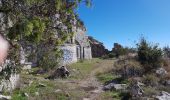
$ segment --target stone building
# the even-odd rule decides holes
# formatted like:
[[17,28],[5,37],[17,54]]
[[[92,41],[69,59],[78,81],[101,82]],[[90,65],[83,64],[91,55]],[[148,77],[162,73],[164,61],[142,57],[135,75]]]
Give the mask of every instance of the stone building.
[[70,39],[63,45],[62,44],[61,48],[63,52],[63,56],[61,61],[61,65],[62,63],[63,65],[72,63],[76,62],[81,59],[92,59],[91,47],[89,41],[88,36],[86,36],[86,30],[83,28],[77,28],[75,31],[75,35]]
[[[63,56],[62,56],[60,61],[60,65],[65,65],[77,62],[77,61],[87,59],[92,59],[91,47],[89,41],[88,36],[86,36],[86,29],[84,28],[75,28],[75,33],[73,37],[72,38],[67,40],[64,44],[59,47],[62,51],[63,52]],[[35,54],[35,49],[34,51],[35,46],[30,44],[24,45],[27,43],[22,42],[21,44],[22,46],[20,50],[20,63],[24,65],[27,68],[25,69],[30,68],[30,64],[32,66],[36,66],[36,64],[39,59],[37,55],[37,54],[32,57],[29,55],[34,54]],[[42,48],[41,50],[43,50]]]

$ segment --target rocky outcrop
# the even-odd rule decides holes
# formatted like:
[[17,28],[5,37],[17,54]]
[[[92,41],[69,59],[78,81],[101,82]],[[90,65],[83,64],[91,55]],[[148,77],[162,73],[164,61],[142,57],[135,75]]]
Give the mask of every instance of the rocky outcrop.
[[168,73],[167,72],[164,68],[160,68],[156,70],[156,74],[160,76],[164,76]]
[[170,100],[170,94],[164,91],[162,91],[161,96],[156,96],[156,100]]
[[4,92],[5,91],[9,92],[13,90],[18,87],[19,87],[19,85],[20,75],[18,74],[11,74],[9,80],[3,79],[1,81],[0,88],[0,92]]
[[102,57],[102,56],[107,54],[108,52],[108,50],[104,47],[103,43],[102,43],[90,36],[88,37],[91,47],[92,53],[92,57]]

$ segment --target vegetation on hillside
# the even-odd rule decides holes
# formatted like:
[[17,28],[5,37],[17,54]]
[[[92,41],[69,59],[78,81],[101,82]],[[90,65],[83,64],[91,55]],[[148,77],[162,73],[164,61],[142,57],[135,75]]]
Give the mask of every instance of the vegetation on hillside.
[[[34,46],[35,52],[34,51],[32,55],[36,55],[36,54],[41,52],[42,56],[38,56],[39,61],[41,61],[37,63],[43,68],[47,69],[55,67],[54,65],[58,63],[57,59],[61,57],[62,52],[58,49],[58,46],[64,43],[67,39],[72,37],[74,33],[73,28],[75,26],[80,27],[84,27],[83,22],[79,19],[78,15],[75,10],[76,10],[80,3],[84,3],[88,6],[92,5],[90,0],[1,0],[0,12],[2,15],[3,25],[1,28],[1,35],[5,38],[7,39],[10,44],[9,54],[8,59],[15,61],[16,65],[16,66],[20,66],[19,61],[19,56],[22,45],[30,44]],[[50,59],[55,58],[55,61]],[[38,48],[43,48],[43,51],[42,49]]]

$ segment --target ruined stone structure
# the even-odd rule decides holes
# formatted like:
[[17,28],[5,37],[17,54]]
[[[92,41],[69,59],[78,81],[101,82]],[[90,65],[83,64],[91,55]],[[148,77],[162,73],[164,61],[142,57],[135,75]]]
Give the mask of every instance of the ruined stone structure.
[[63,56],[61,62],[62,65],[68,64],[76,62],[81,59],[90,59],[92,58],[91,49],[91,48],[88,38],[85,33],[86,31],[86,30],[81,28],[77,28],[76,30],[75,28],[75,35],[70,39],[63,45],[62,44],[61,48],[63,52]]
[[[59,47],[63,52],[63,57],[61,59],[61,64],[63,65],[72,63],[76,62],[80,59],[90,59],[92,58],[91,51],[90,42],[89,44],[88,36],[86,36],[86,30],[84,26],[82,24],[82,27],[77,27],[76,25],[77,19],[73,20],[73,27],[74,36],[70,39],[63,45]],[[23,41],[19,41],[21,46],[20,51],[20,63],[25,65],[28,66],[28,69],[30,69],[30,65],[35,64],[35,66],[37,62],[39,59],[38,55],[40,54],[33,55],[31,54],[35,54],[35,48],[38,48],[32,44],[28,44]],[[9,25],[7,26],[5,26],[4,21],[5,15],[2,13],[0,13],[0,31],[5,30],[5,27],[9,27],[12,26],[12,23],[9,19]],[[63,24],[56,19],[58,19],[60,15],[58,14],[57,13],[53,20],[56,20],[56,26],[61,24],[64,30],[68,30],[67,29]],[[27,67],[26,68],[23,69],[27,69]]]
[[104,47],[103,43],[102,43],[90,36],[88,37],[92,51],[92,57],[102,57],[104,55],[108,54],[109,51]]
[[[67,40],[64,44],[59,47],[63,52],[63,57],[61,57],[60,65],[64,65],[74,63],[81,59],[81,60],[86,59],[92,59],[91,47],[89,41],[88,36],[86,36],[86,32],[85,28],[75,28],[75,33],[73,37]],[[21,44],[22,46],[20,50],[20,63],[25,65],[24,69],[29,69],[31,68],[30,65],[35,65],[36,67],[36,63],[38,59],[38,56],[36,55],[33,56],[35,57],[29,57],[29,55],[34,54],[35,54],[35,49],[34,51],[35,46],[30,44],[30,45],[27,44],[23,42]]]

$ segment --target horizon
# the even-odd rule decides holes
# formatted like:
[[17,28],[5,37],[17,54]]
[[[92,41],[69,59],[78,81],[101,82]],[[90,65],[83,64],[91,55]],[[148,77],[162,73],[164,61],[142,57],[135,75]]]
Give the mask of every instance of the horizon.
[[92,7],[88,8],[86,7],[81,5],[78,10],[78,14],[80,15],[80,19],[84,22],[85,26],[87,29],[87,33],[88,35],[93,37],[103,43],[106,48],[110,50],[113,48],[113,43],[118,43],[122,45],[122,46],[135,47],[137,42],[141,36],[141,35],[145,37],[150,42],[154,43],[158,43],[161,48],[165,46],[166,46],[170,45],[170,40],[168,40],[168,37],[170,37],[170,12],[169,14],[170,8],[170,1],[166,0],[128,0],[130,1],[122,0],[103,0],[97,1],[99,0],[93,0],[93,4]]

